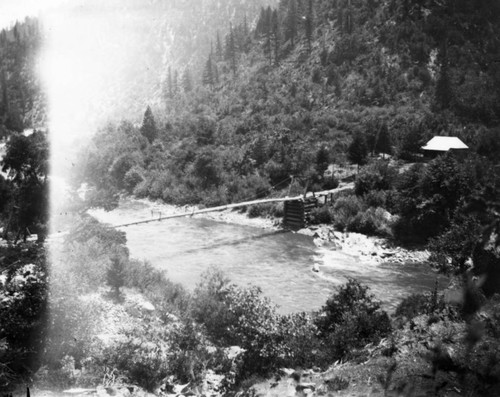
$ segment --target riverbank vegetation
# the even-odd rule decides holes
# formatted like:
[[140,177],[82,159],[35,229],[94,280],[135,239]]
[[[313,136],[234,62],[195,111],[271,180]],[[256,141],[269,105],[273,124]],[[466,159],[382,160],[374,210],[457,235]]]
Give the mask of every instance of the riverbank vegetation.
[[[19,384],[55,389],[99,386],[101,394],[127,390],[172,394],[221,395],[282,392],[292,377],[296,390],[322,396],[334,391],[371,394],[498,395],[500,391],[499,252],[500,241],[499,106],[498,41],[500,10],[496,1],[282,1],[253,16],[242,17],[214,36],[214,46],[206,48],[206,59],[173,65],[159,64],[153,80],[163,81],[147,99],[152,104],[128,120],[115,120],[100,128],[75,161],[74,188],[87,183],[86,199],[77,198],[64,211],[73,212],[70,231],[50,241],[51,255],[47,258],[45,240],[48,217],[47,141],[42,131],[26,136],[18,133],[43,119],[43,98],[29,69],[38,45],[37,24],[30,21],[0,34],[0,48],[8,61],[0,64],[0,135],[7,136],[0,179],[0,218],[5,244],[0,245],[0,390]],[[335,188],[348,170],[354,190],[340,193],[333,204],[314,211],[312,222],[331,224],[338,230],[385,236],[398,244],[420,244],[431,250],[431,266],[454,277],[450,289],[407,297],[392,315],[385,312],[366,287],[351,279],[332,293],[323,307],[314,312],[281,315],[257,286],[238,288],[217,269],[209,269],[191,293],[149,264],[128,256],[125,234],[82,215],[88,207],[114,208],[122,194],[161,200],[170,204],[212,206],[281,194]],[[460,156],[452,153],[425,160],[419,148],[434,135],[457,135],[471,148]],[[282,209],[273,207],[249,208],[250,216],[278,215]],[[143,103],[127,90],[128,98],[119,105]],[[30,241],[29,233],[37,233],[39,242]],[[162,38],[163,29],[148,37]],[[148,80],[137,74],[137,82]]]
[[[233,284],[216,268],[208,269],[192,293],[168,280],[167,275],[148,264],[129,257],[124,234],[86,217],[63,238],[54,242],[57,254],[50,257],[50,273],[40,249],[30,249],[28,244],[2,250],[7,266],[2,273],[2,380],[4,388],[23,375],[22,382],[53,390],[102,385],[117,391],[133,385],[157,393],[189,383],[184,392],[225,394],[264,386],[261,380],[276,373],[278,386],[290,375],[300,379],[301,371],[292,374],[293,370],[313,368],[309,375],[318,391],[348,388],[359,390],[351,382],[378,390],[398,390],[408,394],[411,389],[424,390],[457,389],[479,395],[491,395],[497,385],[498,347],[497,294],[490,298],[486,291],[470,281],[447,297],[436,289],[430,294],[414,295],[405,299],[391,316],[382,310],[367,288],[352,279],[335,291],[322,308],[314,312],[281,315],[256,286],[241,288]],[[296,380],[299,387],[311,387],[310,382]],[[487,281],[493,276],[491,267],[484,275]],[[368,373],[377,380],[367,382]]]

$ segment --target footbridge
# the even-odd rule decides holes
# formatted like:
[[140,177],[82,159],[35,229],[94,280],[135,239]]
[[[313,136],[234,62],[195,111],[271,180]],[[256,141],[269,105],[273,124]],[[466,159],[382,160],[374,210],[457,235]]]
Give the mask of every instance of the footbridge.
[[190,217],[195,215],[232,209],[251,206],[260,204],[282,202],[284,203],[284,212],[283,223],[285,227],[292,229],[300,229],[307,225],[310,212],[317,207],[334,201],[336,194],[342,191],[352,189],[354,183],[350,183],[334,189],[317,192],[308,192],[301,195],[289,197],[289,196],[273,198],[266,198],[224,205],[201,209],[196,209],[189,211],[179,213],[164,215],[159,213],[158,217],[127,223],[112,226],[116,228],[132,226],[154,222],[164,221],[170,219],[184,217]]

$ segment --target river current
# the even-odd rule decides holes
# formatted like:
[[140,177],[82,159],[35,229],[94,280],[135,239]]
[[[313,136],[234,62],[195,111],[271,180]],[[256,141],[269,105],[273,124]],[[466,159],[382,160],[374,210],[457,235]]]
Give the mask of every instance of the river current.
[[[266,296],[278,305],[280,313],[286,313],[319,309],[338,286],[346,282],[348,277],[352,277],[369,286],[373,294],[382,302],[385,309],[393,311],[402,298],[411,294],[431,291],[434,286],[436,275],[428,266],[420,264],[369,264],[341,251],[316,247],[311,237],[291,232],[279,231],[219,222],[194,216],[186,218],[178,218],[120,228],[127,234],[127,245],[133,258],[146,260],[159,269],[166,271],[169,278],[193,290],[204,272],[211,266],[217,266],[233,282],[241,286],[258,285]],[[158,205],[148,201],[124,200],[117,209],[110,212],[95,210],[90,213],[100,221],[114,225],[148,219],[157,215]],[[313,272],[312,268],[317,263],[320,272]]]

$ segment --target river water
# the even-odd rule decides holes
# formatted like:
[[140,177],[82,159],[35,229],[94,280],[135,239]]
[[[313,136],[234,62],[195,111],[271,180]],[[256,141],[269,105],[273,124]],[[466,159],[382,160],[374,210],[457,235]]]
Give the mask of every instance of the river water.
[[[387,264],[369,264],[341,251],[316,247],[311,237],[290,232],[274,231],[253,227],[218,222],[196,217],[179,218],[120,228],[127,234],[127,245],[133,258],[148,260],[155,267],[166,271],[171,280],[182,284],[190,290],[194,289],[204,271],[211,266],[217,266],[235,283],[242,286],[251,284],[260,286],[264,294],[277,304],[281,313],[319,309],[337,286],[345,283],[348,277],[353,277],[370,287],[372,293],[381,300],[385,309],[392,311],[404,296],[432,290],[437,276],[427,266],[418,264],[405,265]],[[148,201],[124,200],[118,208],[110,212],[95,210],[90,213],[100,221],[114,225],[149,219],[153,211],[158,209],[157,205]],[[311,271],[314,264],[319,265],[319,273]],[[439,284],[444,285],[445,280],[441,279]]]

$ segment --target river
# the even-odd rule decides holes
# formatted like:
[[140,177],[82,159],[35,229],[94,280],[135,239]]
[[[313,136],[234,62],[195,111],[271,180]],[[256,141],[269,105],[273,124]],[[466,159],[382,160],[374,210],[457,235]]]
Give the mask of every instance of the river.
[[[190,290],[194,289],[204,271],[211,266],[217,266],[235,283],[242,286],[251,284],[260,286],[264,294],[277,304],[281,313],[320,309],[335,287],[345,283],[348,277],[352,277],[369,286],[373,294],[381,300],[385,309],[393,311],[402,298],[408,295],[432,290],[437,276],[427,266],[418,264],[405,265],[364,263],[357,258],[341,251],[315,247],[312,237],[290,232],[278,231],[213,221],[195,216],[190,218],[178,218],[121,228],[127,234],[127,245],[132,257],[149,261],[155,267],[166,271],[171,280],[182,284]],[[100,221],[115,225],[151,218],[152,212],[158,210],[158,205],[151,202],[128,199],[121,202],[118,208],[110,212],[95,210],[90,213]],[[311,271],[314,264],[319,266],[320,272]],[[439,284],[444,285],[445,280],[441,279]]]

